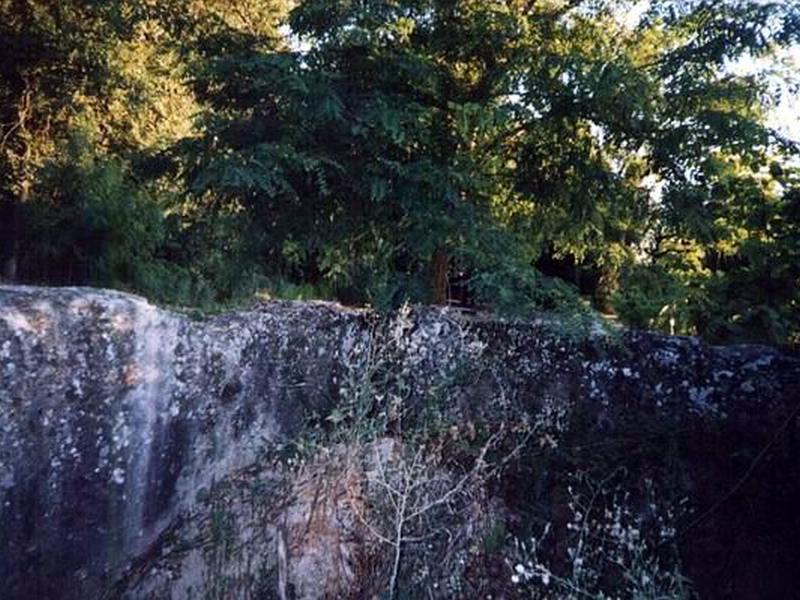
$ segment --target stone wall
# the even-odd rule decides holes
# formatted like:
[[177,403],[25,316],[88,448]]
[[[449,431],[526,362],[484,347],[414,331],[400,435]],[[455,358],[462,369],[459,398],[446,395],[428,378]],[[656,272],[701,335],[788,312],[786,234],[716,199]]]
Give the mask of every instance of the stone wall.
[[[337,594],[354,580],[347,566],[358,542],[341,542],[330,517],[318,519],[325,561],[290,534],[292,519],[310,518],[307,496],[322,497],[336,514],[338,481],[324,481],[324,467],[289,483],[270,472],[255,469],[260,455],[279,442],[294,437],[311,414],[325,414],[340,403],[352,359],[379,322],[374,314],[324,303],[270,302],[248,310],[199,319],[154,307],[136,296],[101,290],[0,287],[0,573],[4,598],[203,597],[325,597],[334,570],[342,577]],[[508,322],[421,307],[395,318],[392,333],[405,339],[396,370],[413,374],[412,400],[478,345],[488,368],[460,387],[449,408],[471,421],[485,420],[491,403],[510,398],[535,412],[546,402],[569,406],[586,447],[614,440],[627,453],[626,439],[651,440],[655,451],[674,441],[682,482],[697,510],[682,553],[703,598],[782,598],[800,588],[800,553],[791,554],[790,545],[800,530],[800,483],[797,412],[800,359],[770,347],[708,347],[696,340],[633,332],[575,337],[561,333],[557,321]],[[206,509],[211,495],[238,519],[233,567],[203,545],[218,513]],[[494,491],[511,511],[518,500],[505,483]],[[266,491],[258,502],[246,501],[254,488]],[[343,558],[334,565],[327,555],[332,546]],[[194,548],[179,540],[200,540]]]

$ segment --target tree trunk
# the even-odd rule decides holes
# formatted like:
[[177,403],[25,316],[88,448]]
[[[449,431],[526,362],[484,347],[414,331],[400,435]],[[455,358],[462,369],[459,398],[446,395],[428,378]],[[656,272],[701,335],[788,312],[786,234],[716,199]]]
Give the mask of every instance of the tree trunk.
[[605,314],[615,314],[611,300],[614,294],[619,288],[619,272],[611,267],[601,267],[601,271],[597,286],[594,292],[594,301],[596,308]]
[[32,105],[34,90],[30,82],[26,78],[24,89],[17,106],[18,121],[15,125],[18,129],[17,135],[22,142],[22,150],[16,155],[22,162],[21,183],[18,197],[11,197],[7,199],[7,213],[5,221],[6,225],[3,232],[5,243],[5,258],[0,257],[3,261],[0,279],[10,282],[17,282],[18,276],[20,245],[20,237],[21,205],[29,200],[32,182],[28,174],[31,163],[32,151],[30,141],[23,141],[29,138],[32,132],[29,128],[28,124],[32,111]]
[[19,211],[18,200],[12,199],[5,203],[5,210],[2,211],[4,218],[3,236],[4,240],[2,251],[3,256],[2,271],[0,271],[0,279],[11,284],[17,280],[18,270],[19,240]]
[[432,302],[435,304],[446,304],[449,298],[449,284],[448,275],[450,260],[449,254],[440,249],[434,253],[432,258],[431,271],[431,288]]

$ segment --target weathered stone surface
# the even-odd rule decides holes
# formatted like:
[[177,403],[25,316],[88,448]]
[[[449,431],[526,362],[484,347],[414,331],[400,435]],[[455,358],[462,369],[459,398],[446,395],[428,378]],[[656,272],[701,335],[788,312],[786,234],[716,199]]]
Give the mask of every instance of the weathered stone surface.
[[[134,296],[101,290],[0,287],[0,580],[7,598],[93,598],[107,594],[129,597],[273,597],[288,585],[300,597],[324,597],[331,569],[339,569],[342,581],[352,581],[353,541],[342,541],[333,526],[338,482],[289,483],[272,473],[251,471],[258,455],[276,441],[293,437],[312,412],[325,414],[340,402],[345,378],[377,319],[369,313],[324,303],[272,302],[248,310],[200,320],[157,308]],[[658,440],[681,435],[680,469],[700,511],[724,500],[711,517],[694,527],[699,539],[685,551],[700,591],[710,598],[787,597],[782,590],[798,589],[798,557],[771,556],[768,546],[785,547],[786,539],[764,543],[734,559],[722,554],[775,524],[761,512],[790,520],[783,533],[800,532],[796,507],[800,501],[797,404],[800,369],[799,358],[768,347],[709,348],[696,340],[631,332],[616,339],[599,334],[579,342],[559,333],[556,324],[541,322],[515,323],[461,316],[441,309],[421,308],[395,317],[390,334],[404,341],[396,356],[397,370],[414,374],[410,401],[480,346],[487,368],[476,371],[450,400],[465,421],[488,419],[492,405],[522,406],[534,412],[544,406],[569,406],[587,433],[587,444],[636,434]],[[749,520],[725,494],[747,490],[740,481],[763,449],[779,451],[769,474],[758,480],[770,495]],[[233,517],[237,573],[202,539],[219,533],[219,515]],[[300,522],[314,517],[318,534],[316,541],[298,542]],[[338,546],[341,560],[332,561],[317,550]],[[737,581],[732,590],[714,592],[714,581]],[[324,501],[309,509],[308,491]],[[308,573],[318,573],[319,584],[314,590]],[[193,547],[184,546],[188,537],[200,541]],[[281,571],[293,581],[281,583]]]
[[335,400],[341,357],[352,337],[363,330],[361,314],[328,306],[276,303],[260,309],[199,322],[155,308],[139,298],[118,293],[79,289],[0,288],[0,509],[0,578],[9,597],[23,598],[93,597],[129,559],[145,550],[180,511],[193,505],[197,491],[249,464],[264,443],[297,430],[308,411],[323,409]]

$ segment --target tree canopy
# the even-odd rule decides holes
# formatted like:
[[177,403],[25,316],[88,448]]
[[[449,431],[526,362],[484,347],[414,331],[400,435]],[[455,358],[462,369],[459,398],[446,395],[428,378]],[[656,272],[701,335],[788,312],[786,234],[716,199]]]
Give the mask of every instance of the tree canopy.
[[40,0],[0,0],[0,193],[4,212],[2,253],[8,280],[119,286],[183,305],[228,301],[262,288],[390,307],[406,301],[466,302],[523,315],[535,309],[580,310],[585,301],[633,326],[696,334],[721,342],[754,340],[793,344],[800,340],[800,148],[767,125],[767,114],[796,74],[773,66],[742,76],[731,67],[743,59],[767,58],[800,41],[800,8],[790,2],[743,0],[651,0],[647,2],[595,0],[156,0],[51,3]]

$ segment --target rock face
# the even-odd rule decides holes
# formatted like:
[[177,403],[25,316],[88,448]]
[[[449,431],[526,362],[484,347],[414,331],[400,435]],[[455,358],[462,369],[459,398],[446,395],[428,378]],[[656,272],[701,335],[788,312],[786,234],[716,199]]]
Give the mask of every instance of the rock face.
[[[291,483],[253,466],[276,442],[294,437],[311,414],[327,414],[341,403],[354,354],[376,325],[376,315],[329,304],[273,302],[248,310],[200,320],[154,307],[140,298],[108,290],[0,287],[0,579],[3,598],[331,597],[357,584],[356,562],[360,540],[346,538],[339,498],[347,478],[326,481],[324,466],[309,470]],[[512,323],[463,317],[441,309],[423,308],[397,319],[397,333],[407,341],[396,368],[415,373],[414,385],[422,390],[478,343],[495,367],[465,385],[455,403],[466,419],[480,420],[488,398],[511,397],[534,410],[551,403],[572,407],[589,442],[626,439],[635,431],[642,439],[681,440],[675,457],[698,514],[683,556],[703,598],[789,598],[800,587],[798,555],[787,550],[800,533],[800,476],[798,454],[800,359],[769,347],[708,348],[696,340],[630,332],[617,339],[601,335],[575,340],[546,322]],[[311,542],[301,523],[313,523],[318,536]]]
[[307,412],[321,409],[335,400],[341,355],[362,326],[359,314],[320,305],[278,304],[201,323],[158,309],[138,298],[117,293],[74,289],[52,290],[0,287],[0,496],[2,500],[0,524],[0,581],[6,582],[4,596],[15,598],[93,598],[129,559],[142,553],[204,487],[252,463],[261,444],[296,431]]

